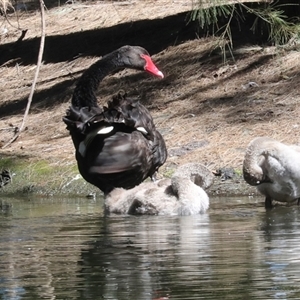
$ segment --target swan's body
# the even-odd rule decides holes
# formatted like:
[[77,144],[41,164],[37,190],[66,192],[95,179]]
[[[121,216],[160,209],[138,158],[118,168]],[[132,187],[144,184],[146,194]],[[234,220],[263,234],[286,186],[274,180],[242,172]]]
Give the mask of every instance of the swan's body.
[[203,213],[209,208],[209,198],[204,189],[209,187],[213,181],[213,175],[203,164],[190,163],[179,167],[171,179],[165,179],[155,182],[144,182],[134,188],[129,190],[125,190],[121,188],[116,188],[108,194],[105,200],[105,205],[108,212],[122,214],[136,214],[159,215],[191,215]]
[[126,67],[140,70],[144,70],[162,78],[163,74],[154,65],[147,51],[141,47],[125,46],[105,56],[84,72],[77,85],[72,98],[72,105],[63,120],[67,124],[67,128],[70,132],[76,151],[76,157],[79,170],[84,179],[101,189],[105,193],[110,192],[114,187],[131,188],[139,184],[148,177],[152,177],[161,165],[165,162],[167,155],[165,143],[161,135],[156,129],[149,111],[140,103],[129,98],[124,94],[120,93],[109,102],[107,107],[98,107],[95,93],[101,80],[108,74],[117,69]]
[[243,172],[245,181],[251,185],[256,186],[259,192],[265,195],[265,207],[268,208],[272,207],[272,200],[289,203],[294,201],[300,197],[300,147],[293,145],[286,145],[273,139],[266,137],[258,137],[251,141],[247,149],[243,165]]

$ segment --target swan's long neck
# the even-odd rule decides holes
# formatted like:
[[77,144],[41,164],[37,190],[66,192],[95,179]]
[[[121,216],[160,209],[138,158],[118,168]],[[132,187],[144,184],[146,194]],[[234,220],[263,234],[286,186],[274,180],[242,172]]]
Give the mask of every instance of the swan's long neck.
[[103,79],[106,76],[113,71],[120,68],[124,67],[124,63],[118,59],[118,52],[112,52],[101,59],[88,68],[83,74],[78,83],[73,94],[72,101],[72,105],[76,107],[94,107],[98,106],[97,101],[96,92],[100,83]]
[[258,140],[254,140],[248,148],[246,152],[243,164],[243,169],[244,179],[251,185],[257,185],[261,183],[266,179],[265,177],[266,175],[263,170],[261,164],[263,164],[264,157],[263,156],[268,154],[270,150],[268,146],[263,144],[261,139],[256,139]]

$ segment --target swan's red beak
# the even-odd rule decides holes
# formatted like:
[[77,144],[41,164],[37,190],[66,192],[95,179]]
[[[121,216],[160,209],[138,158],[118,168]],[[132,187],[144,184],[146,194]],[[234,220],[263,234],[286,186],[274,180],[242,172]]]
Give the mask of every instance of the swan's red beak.
[[163,78],[164,78],[164,76],[162,72],[157,68],[151,59],[150,56],[146,55],[141,55],[141,56],[144,60],[145,58],[146,64],[144,67],[145,71],[146,71],[151,74],[158,77]]

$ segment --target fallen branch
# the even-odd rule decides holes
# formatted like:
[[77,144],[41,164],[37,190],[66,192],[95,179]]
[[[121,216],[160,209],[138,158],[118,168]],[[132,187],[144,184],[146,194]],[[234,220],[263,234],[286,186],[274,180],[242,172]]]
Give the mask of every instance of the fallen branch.
[[[45,21],[44,4],[43,0],[38,0],[40,1],[41,17],[41,38],[39,52],[37,62],[37,67],[35,73],[35,74],[28,99],[27,105],[23,118],[21,126],[20,126],[11,140],[5,144],[2,148],[5,148],[15,141],[20,135],[24,129],[25,125],[31,105],[39,73],[42,61],[43,54],[44,50],[45,38]],[[24,35],[24,37],[26,33],[25,31]]]

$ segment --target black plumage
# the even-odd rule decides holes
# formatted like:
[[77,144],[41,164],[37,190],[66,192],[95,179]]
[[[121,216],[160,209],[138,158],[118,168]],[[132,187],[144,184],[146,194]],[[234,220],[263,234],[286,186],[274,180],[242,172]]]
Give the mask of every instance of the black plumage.
[[167,157],[166,145],[163,138],[156,128],[150,113],[140,102],[130,98],[122,92],[115,96],[108,103],[106,107],[99,107],[95,93],[101,80],[109,73],[119,68],[127,67],[147,71],[159,77],[164,77],[152,62],[148,53],[145,49],[135,46],[125,46],[105,56],[84,72],[75,89],[72,100],[72,104],[63,119],[71,135],[76,151],[76,157],[79,170],[84,179],[101,189],[104,193],[108,193],[115,187],[131,188],[139,184],[148,177],[152,177],[158,169],[165,161]]

